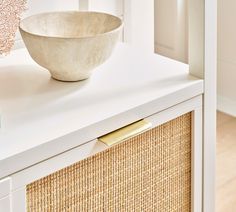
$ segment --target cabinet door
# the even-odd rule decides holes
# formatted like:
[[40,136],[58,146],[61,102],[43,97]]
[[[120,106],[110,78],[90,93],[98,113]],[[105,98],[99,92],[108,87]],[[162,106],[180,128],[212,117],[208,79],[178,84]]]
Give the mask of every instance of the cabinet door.
[[[18,197],[12,201],[16,209],[19,203],[17,200],[25,201],[25,206],[28,211],[64,211],[65,207],[68,211],[170,211],[190,211],[197,212],[201,211],[202,205],[202,137],[201,126],[202,128],[201,96],[193,99],[146,118],[142,121],[137,122],[115,131],[96,140],[87,143],[74,149],[29,168],[12,176],[13,185],[13,189],[25,187],[25,191],[12,196]],[[69,161],[70,165],[64,166]],[[61,165],[61,169],[57,168]]]
[[[192,140],[191,129],[192,117],[191,112],[177,118],[124,141],[104,151],[50,175],[44,178],[27,185],[27,205],[28,211],[62,211],[66,208],[69,211],[117,211],[123,212],[132,211],[164,211],[168,212],[177,211],[191,211],[191,138]],[[111,137],[113,135],[106,135]]]

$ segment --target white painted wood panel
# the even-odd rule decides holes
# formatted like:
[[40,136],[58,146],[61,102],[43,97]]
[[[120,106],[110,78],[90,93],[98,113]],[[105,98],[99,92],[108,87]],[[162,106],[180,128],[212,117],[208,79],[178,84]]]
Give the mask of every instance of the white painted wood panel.
[[0,199],[8,195],[9,195],[11,186],[10,182],[11,184],[10,178],[6,178],[1,180],[0,181]]
[[3,198],[0,198],[0,212],[12,212],[11,209],[11,205],[9,204],[11,204],[10,200],[10,196],[7,196]]
[[204,26],[204,85],[205,89],[204,94],[204,100],[203,137],[204,144],[203,147],[204,162],[203,177],[203,208],[204,212],[215,212],[215,182],[216,148],[216,92],[217,70],[217,0],[204,0],[204,6],[205,10],[204,17],[205,21]]
[[25,185],[24,187],[20,188],[16,190],[12,191],[11,196],[11,212],[26,212],[27,210],[26,192],[26,190]]
[[23,187],[30,183],[46,176],[59,170],[69,166],[77,162],[87,158],[108,148],[106,145],[100,142],[99,143],[97,139],[96,140],[90,141],[80,146],[54,157],[47,160],[36,165],[26,169],[18,173],[12,175],[13,179],[12,184],[12,189],[13,191]]
[[[202,202],[203,196],[203,180],[202,176],[203,170],[203,135],[203,131],[202,127],[203,123],[203,111],[202,113],[203,108],[204,107],[200,106],[194,110],[192,114],[192,175],[194,176],[192,180],[192,189],[191,193],[192,197],[192,212],[201,212],[203,207],[203,200]],[[200,101],[202,102],[202,95]]]

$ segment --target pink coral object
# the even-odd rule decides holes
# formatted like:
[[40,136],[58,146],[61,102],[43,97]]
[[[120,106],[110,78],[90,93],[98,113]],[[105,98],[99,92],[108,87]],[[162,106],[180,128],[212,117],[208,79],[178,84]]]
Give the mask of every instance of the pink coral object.
[[26,0],[0,0],[0,55],[4,55],[8,54],[11,50],[14,44],[14,42],[17,30],[20,23],[20,19],[23,12],[26,8]]

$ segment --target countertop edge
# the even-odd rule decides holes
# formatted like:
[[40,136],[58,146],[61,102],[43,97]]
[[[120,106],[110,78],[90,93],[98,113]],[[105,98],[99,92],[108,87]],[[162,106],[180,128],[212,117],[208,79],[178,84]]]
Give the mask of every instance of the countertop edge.
[[[15,173],[55,156],[63,153],[86,143],[97,138],[98,137],[121,127],[156,113],[158,113],[164,110],[180,103],[186,101],[199,95],[203,94],[203,80],[198,79],[195,83],[176,91],[169,94],[145,103],[129,110],[123,112],[112,117],[108,117],[108,118],[76,131],[55,139],[49,141],[43,144],[5,159],[0,161],[0,179],[7,177]],[[65,142],[65,139],[70,140],[70,142]]]

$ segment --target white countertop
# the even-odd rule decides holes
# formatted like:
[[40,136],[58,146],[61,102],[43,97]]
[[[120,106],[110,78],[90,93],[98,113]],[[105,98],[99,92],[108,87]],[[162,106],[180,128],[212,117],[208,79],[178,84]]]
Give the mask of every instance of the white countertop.
[[47,71],[34,63],[25,49],[16,50],[6,57],[0,59],[0,113],[1,117],[0,142],[0,179],[29,166],[77,146],[87,141],[124,125],[160,111],[198,95],[203,92],[203,81],[188,75],[188,65],[154,54],[148,55],[120,43],[111,58],[104,64],[97,69],[89,80],[73,83],[66,83],[53,80]]

